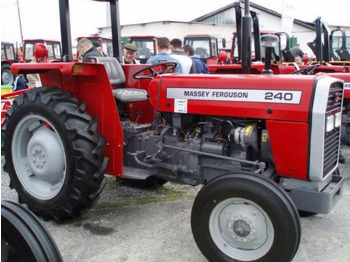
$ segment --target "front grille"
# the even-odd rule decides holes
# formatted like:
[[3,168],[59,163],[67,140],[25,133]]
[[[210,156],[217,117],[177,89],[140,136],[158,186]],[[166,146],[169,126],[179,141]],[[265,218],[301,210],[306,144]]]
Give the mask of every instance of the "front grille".
[[328,96],[327,107],[327,113],[335,109],[340,108],[341,108],[341,104],[343,96],[343,91],[341,86],[338,85],[340,84],[332,84],[331,88],[330,86],[330,91]]
[[[338,156],[340,148],[339,149],[340,143],[339,144],[340,132],[340,128],[342,127],[338,127],[333,129],[333,130],[329,132],[325,132],[324,154],[323,169],[323,177],[329,174],[329,173],[337,164]],[[331,85],[330,89],[327,103],[327,107],[325,117],[336,113],[341,111],[343,94],[342,86],[338,82]]]
[[332,132],[326,133],[325,138],[324,154],[323,171],[323,176],[327,175],[337,164],[338,153],[339,151],[339,146],[340,128],[335,128]]

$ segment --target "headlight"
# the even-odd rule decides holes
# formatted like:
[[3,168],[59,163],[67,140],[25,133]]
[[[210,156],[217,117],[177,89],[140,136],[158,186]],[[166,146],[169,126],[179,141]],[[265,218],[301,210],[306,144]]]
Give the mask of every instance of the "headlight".
[[341,120],[342,116],[341,112],[339,112],[335,114],[334,121],[334,126],[337,127],[341,126]]
[[327,115],[326,122],[326,132],[329,132],[333,130],[334,126],[334,115],[329,115],[328,117]]

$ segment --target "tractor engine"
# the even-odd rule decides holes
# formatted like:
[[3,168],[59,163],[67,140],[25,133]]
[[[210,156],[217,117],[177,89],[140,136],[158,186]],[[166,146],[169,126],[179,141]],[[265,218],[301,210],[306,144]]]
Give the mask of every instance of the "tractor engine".
[[[265,163],[255,161],[261,158],[259,133],[260,125],[259,121],[230,118],[180,114],[176,113],[163,113],[159,121],[155,122],[152,127],[148,125],[138,125],[128,121],[122,123],[125,137],[124,162],[125,166],[162,170],[156,175],[168,180],[194,185],[208,181],[220,174],[240,170],[253,172],[258,170],[262,171],[265,167]],[[272,160],[271,153],[268,146],[263,146],[265,160]],[[267,138],[266,129],[262,133]]]

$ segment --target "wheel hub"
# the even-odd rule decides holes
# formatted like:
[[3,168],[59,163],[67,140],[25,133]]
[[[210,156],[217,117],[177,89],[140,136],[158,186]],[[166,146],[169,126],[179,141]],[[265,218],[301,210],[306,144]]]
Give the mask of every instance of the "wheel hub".
[[28,163],[30,168],[34,175],[44,181],[54,184],[61,180],[62,178],[64,166],[64,154],[57,134],[53,132],[48,128],[44,126],[42,126],[34,131],[33,135],[29,141],[27,148]]
[[43,169],[45,164],[46,164],[46,153],[44,148],[40,145],[36,145],[33,149],[32,155],[33,163],[37,169]]
[[245,247],[241,244],[247,245],[250,242],[255,241],[256,244],[258,242],[255,227],[251,220],[250,221],[248,217],[240,216],[235,216],[234,218],[230,218],[227,223],[227,227],[225,229],[225,234],[228,238],[228,241],[233,243],[232,244],[235,246],[239,246],[240,248]]
[[12,77],[10,73],[8,71],[4,71],[2,74],[2,82],[6,83],[10,83]]
[[217,229],[225,243],[226,246],[243,251],[244,250],[256,250],[262,248],[268,240],[272,234],[268,219],[261,210],[254,205],[238,201],[220,205],[222,206],[217,208],[217,212],[218,225]]
[[247,222],[243,220],[237,220],[233,225],[233,230],[236,235],[240,237],[245,237],[249,235],[251,230],[249,225],[247,220]]

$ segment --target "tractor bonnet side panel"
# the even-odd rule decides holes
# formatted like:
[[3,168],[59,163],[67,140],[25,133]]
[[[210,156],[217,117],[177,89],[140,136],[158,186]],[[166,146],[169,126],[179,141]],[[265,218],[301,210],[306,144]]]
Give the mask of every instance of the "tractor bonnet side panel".
[[149,91],[152,103],[155,109],[162,112],[174,112],[188,114],[198,114],[265,119],[302,122],[307,122],[313,84],[313,77],[294,77],[276,76],[230,75],[232,76],[221,75],[217,77],[212,76],[189,76],[180,75],[176,76],[166,76],[156,78],[150,85]]
[[271,145],[273,155],[277,173],[283,176],[297,179],[306,180],[307,178],[307,166],[309,149],[309,145],[308,143],[309,139],[308,135],[309,127],[307,123],[272,121],[267,121],[267,127],[269,134]]

